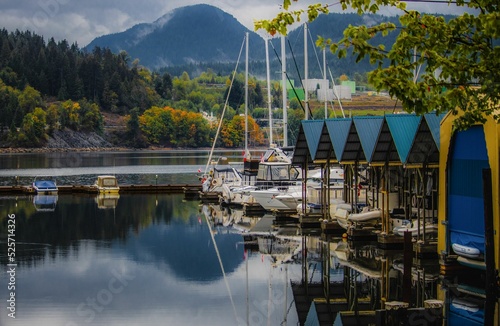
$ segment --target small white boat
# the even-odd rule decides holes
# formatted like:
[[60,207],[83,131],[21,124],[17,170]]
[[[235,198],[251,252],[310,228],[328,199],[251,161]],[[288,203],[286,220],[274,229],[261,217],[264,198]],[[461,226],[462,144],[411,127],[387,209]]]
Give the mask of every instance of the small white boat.
[[118,193],[120,188],[119,188],[117,180],[115,176],[107,175],[101,175],[103,176],[98,176],[95,185],[100,193]]
[[51,212],[55,211],[56,206],[58,198],[58,196],[56,195],[44,195],[46,194],[38,195],[38,194],[34,196],[33,201],[36,211],[41,212]]
[[335,212],[334,217],[342,228],[347,229],[349,225],[348,221],[348,217],[351,211],[351,205],[346,203],[342,204],[337,205],[337,208]]
[[38,194],[53,195],[58,193],[58,189],[55,181],[46,179],[39,179],[38,181],[36,177],[32,184],[32,186],[36,193]]
[[374,223],[381,218],[381,210],[376,209],[372,209],[368,207],[364,207],[361,213],[354,213],[349,215],[347,220],[354,224],[361,224],[371,222],[369,223]]
[[476,248],[471,247],[455,243],[453,243],[452,246],[453,251],[458,255],[464,257],[472,259],[480,260],[483,259],[483,255],[482,255],[480,250]]
[[471,300],[469,300],[462,298],[453,298],[451,303],[454,308],[466,311],[471,313],[475,313],[479,311],[481,309],[480,308],[479,304]]
[[[405,231],[406,232],[411,232],[412,237],[417,236],[419,230],[418,223],[405,220],[407,221],[404,225],[400,225],[393,228],[393,234],[400,236],[404,236]],[[426,223],[425,225],[425,229],[426,235],[431,234],[437,234],[438,230],[438,226],[434,223]],[[420,231],[422,235],[423,233],[423,225],[424,224],[420,223]]]

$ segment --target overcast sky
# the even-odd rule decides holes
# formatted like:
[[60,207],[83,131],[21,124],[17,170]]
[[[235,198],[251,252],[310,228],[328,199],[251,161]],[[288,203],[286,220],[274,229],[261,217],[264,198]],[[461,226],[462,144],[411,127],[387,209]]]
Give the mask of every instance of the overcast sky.
[[[204,1],[192,0],[83,0],[0,0],[0,26],[10,31],[17,29],[24,30],[28,29],[44,36],[46,40],[52,36],[57,40],[67,39],[69,43],[77,42],[80,47],[85,46],[97,36],[123,31],[139,23],[149,23],[154,21],[170,11],[178,7],[202,3],[214,5],[231,14],[249,29],[253,30],[253,19],[266,19],[274,17],[280,10],[281,0],[208,0]],[[432,12],[459,13],[454,5],[421,3],[416,5],[412,1],[411,5],[423,11]],[[339,1],[301,0],[297,3],[293,3],[292,9],[305,8],[308,3],[337,3]],[[330,11],[340,11],[340,5],[333,5]],[[385,14],[397,14],[397,11],[392,11]]]

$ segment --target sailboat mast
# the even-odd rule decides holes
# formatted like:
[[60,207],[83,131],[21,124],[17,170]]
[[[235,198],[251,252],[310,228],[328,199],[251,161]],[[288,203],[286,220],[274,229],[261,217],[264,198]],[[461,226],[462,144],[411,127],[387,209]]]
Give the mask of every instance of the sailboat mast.
[[325,119],[329,118],[328,117],[327,109],[328,103],[327,96],[327,92],[329,88],[327,77],[326,66],[326,46],[323,50],[323,75],[324,99],[324,105]]
[[282,90],[283,112],[283,147],[288,146],[288,133],[287,110],[287,84],[286,65],[285,42],[285,37],[281,35],[281,44],[282,66]]
[[308,44],[307,40],[308,34],[308,26],[306,22],[304,25],[304,65],[305,69],[304,74],[305,74],[304,87],[304,91],[305,113],[305,120],[309,120],[309,115],[308,94]]
[[245,72],[245,158],[249,159],[248,142],[248,68],[249,40],[249,34],[250,33],[246,32],[246,51]]
[[272,112],[272,108],[271,87],[270,70],[269,53],[269,49],[268,45],[269,41],[267,38],[265,41],[266,60],[267,82],[267,93],[268,99],[269,119],[268,117],[269,123],[269,137],[270,147],[272,146],[273,142],[273,127]]

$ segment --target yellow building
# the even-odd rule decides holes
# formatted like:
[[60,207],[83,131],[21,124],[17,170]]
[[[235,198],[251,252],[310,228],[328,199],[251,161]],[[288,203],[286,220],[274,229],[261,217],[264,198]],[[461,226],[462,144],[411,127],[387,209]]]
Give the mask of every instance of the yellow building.
[[[444,275],[459,270],[464,277],[459,277],[454,285],[459,292],[468,294],[449,298],[450,317],[449,321],[479,324],[493,321],[493,316],[497,301],[496,296],[497,287],[495,275],[500,263],[500,216],[499,193],[500,187],[499,172],[500,128],[492,117],[488,116],[484,124],[475,125],[464,131],[454,131],[453,124],[458,117],[448,113],[441,122],[440,135],[440,158],[438,251],[442,258],[442,270]],[[484,309],[482,319],[477,313],[473,316],[469,305],[476,304],[478,309]],[[477,301],[474,295],[470,296],[470,293],[477,294]],[[468,307],[463,309],[461,314],[460,307]],[[467,302],[467,299],[471,299],[473,303]],[[499,319],[495,317],[495,325]]]

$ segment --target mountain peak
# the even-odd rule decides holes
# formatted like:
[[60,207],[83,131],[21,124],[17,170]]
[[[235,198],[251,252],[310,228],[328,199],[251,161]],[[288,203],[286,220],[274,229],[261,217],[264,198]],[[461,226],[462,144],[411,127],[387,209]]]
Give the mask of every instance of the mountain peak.
[[[214,6],[203,4],[199,4],[175,9],[159,18],[155,22],[136,25],[124,32],[102,36],[93,40],[85,49],[91,51],[95,46],[109,48],[114,52],[126,51],[133,59],[138,58],[141,64],[149,68],[154,69],[166,66],[206,62],[236,62],[245,32],[250,32],[250,43],[255,50],[251,50],[251,57],[264,60],[262,40],[256,33],[251,32],[231,15]],[[259,41],[259,47],[254,45]]]

